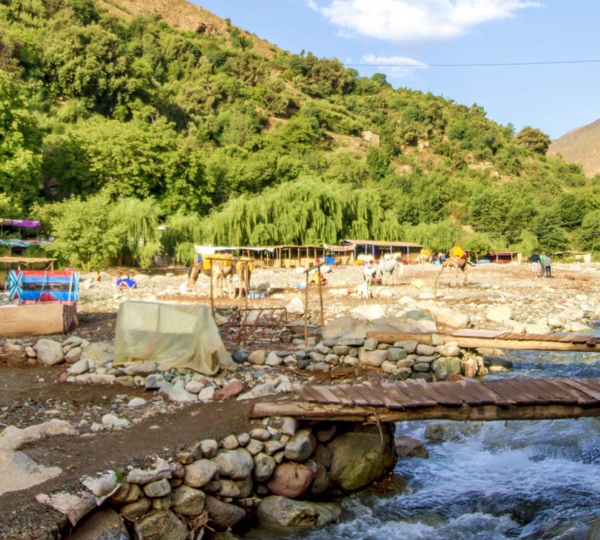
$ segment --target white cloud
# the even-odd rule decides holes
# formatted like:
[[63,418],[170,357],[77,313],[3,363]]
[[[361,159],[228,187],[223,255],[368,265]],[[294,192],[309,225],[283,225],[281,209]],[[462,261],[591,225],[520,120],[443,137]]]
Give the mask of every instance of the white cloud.
[[515,13],[521,9],[540,6],[540,2],[527,0],[330,0],[329,5],[321,6],[314,0],[307,0],[309,7],[322,14],[333,24],[342,28],[345,34],[351,33],[397,42],[409,42],[451,38],[464,34],[475,25],[514,17]]
[[421,62],[407,57],[377,57],[372,54],[362,57],[362,62],[368,64],[379,67],[381,71],[385,72],[389,76],[395,78],[403,78],[412,76],[414,69],[422,69],[427,68],[427,64]]

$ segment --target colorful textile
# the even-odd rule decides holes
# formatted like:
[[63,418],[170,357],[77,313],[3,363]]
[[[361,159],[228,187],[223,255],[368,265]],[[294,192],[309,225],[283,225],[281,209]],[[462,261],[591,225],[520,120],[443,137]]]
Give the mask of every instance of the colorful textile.
[[133,289],[137,287],[137,283],[132,279],[128,277],[129,278],[124,278],[117,280],[116,285],[117,287],[122,288],[129,289]]
[[77,314],[77,304],[64,304],[62,307],[63,332],[66,333],[70,330],[79,327],[79,322]]
[[40,222],[38,221],[23,220],[15,219],[0,219],[0,225],[15,226],[30,228],[40,227]]
[[461,247],[459,245],[455,245],[450,252],[450,256],[452,257],[456,257],[463,258],[465,254]]
[[19,300],[25,303],[49,302],[72,303],[79,301],[79,272],[71,270],[55,271],[15,271],[11,270],[9,273],[9,300]]

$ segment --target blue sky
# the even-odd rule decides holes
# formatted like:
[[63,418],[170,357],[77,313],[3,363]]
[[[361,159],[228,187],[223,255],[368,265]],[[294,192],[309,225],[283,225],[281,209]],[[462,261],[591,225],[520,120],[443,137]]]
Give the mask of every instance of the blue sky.
[[600,59],[600,2],[595,0],[191,0],[223,18],[231,17],[232,23],[291,52],[309,51],[320,57],[337,58],[346,64],[369,64],[410,63],[420,67],[410,68],[356,66],[361,75],[369,76],[377,72],[384,72],[394,87],[406,87],[440,95],[466,105],[477,104],[484,107],[490,118],[502,124],[512,123],[517,131],[526,125],[538,127],[555,139],[576,127],[590,123],[600,118],[600,63],[515,67],[432,67],[433,64],[503,63]]

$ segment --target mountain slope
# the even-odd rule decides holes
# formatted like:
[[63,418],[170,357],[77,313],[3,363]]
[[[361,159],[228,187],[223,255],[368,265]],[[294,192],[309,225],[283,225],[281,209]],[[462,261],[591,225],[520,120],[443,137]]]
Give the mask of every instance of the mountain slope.
[[[464,246],[479,252],[513,250],[591,248],[596,228],[595,208],[600,208],[600,181],[586,178],[579,167],[535,152],[514,135],[512,128],[490,120],[481,106],[466,106],[433,94],[392,87],[381,73],[366,79],[337,60],[275,50],[198,7],[181,0],[1,0],[0,15],[0,216],[39,218],[55,238],[54,253],[71,264],[100,265],[125,247],[147,261],[158,252],[190,261],[194,242],[236,245],[333,244],[344,238],[407,239],[445,252],[459,237]],[[159,239],[154,234],[159,223],[166,226]],[[93,231],[93,243],[82,231]],[[582,232],[578,226],[591,213]]]
[[552,142],[548,152],[548,156],[556,156],[560,153],[566,162],[581,165],[585,174],[589,177],[593,177],[600,174],[600,119],[590,124],[577,128],[569,132],[558,139]]
[[[98,4],[110,12],[129,19],[139,15],[149,17],[158,15],[171,26],[176,29],[214,36],[219,35],[228,38],[229,30],[236,27],[229,24],[224,20],[199,6],[183,0],[98,0]],[[239,28],[242,35],[252,41],[254,51],[271,56],[279,50],[268,42]]]

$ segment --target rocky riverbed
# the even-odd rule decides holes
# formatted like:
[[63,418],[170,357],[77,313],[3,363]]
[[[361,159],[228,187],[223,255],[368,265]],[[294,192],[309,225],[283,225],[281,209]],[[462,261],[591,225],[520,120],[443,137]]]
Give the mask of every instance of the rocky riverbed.
[[[65,525],[63,514],[34,499],[38,494],[74,493],[74,485],[81,489],[81,478],[113,472],[121,483],[130,467],[149,467],[158,457],[171,463],[203,438],[213,437],[224,452],[227,436],[243,437],[237,448],[246,448],[244,434],[258,427],[246,423],[243,413],[255,399],[267,399],[289,391],[293,384],[331,384],[412,377],[433,380],[464,376],[482,376],[511,368],[509,360],[499,358],[500,350],[465,351],[449,340],[440,340],[436,333],[468,328],[522,332],[541,334],[559,331],[588,332],[600,314],[599,265],[554,265],[555,279],[538,279],[529,265],[486,265],[470,270],[469,287],[449,287],[450,275],[444,273],[434,289],[439,266],[407,267],[399,285],[372,286],[373,299],[358,298],[356,287],[362,276],[362,268],[335,268],[327,274],[328,284],[324,289],[325,323],[321,340],[311,336],[307,345],[301,339],[242,345],[226,341],[235,366],[210,377],[187,370],[163,369],[152,363],[117,366],[112,363],[115,314],[120,302],[128,300],[180,303],[207,303],[208,281],[199,282],[199,296],[184,292],[186,276],[135,276],[139,288],[131,290],[116,290],[113,274],[102,274],[100,282],[83,275],[80,307],[82,326],[70,335],[0,341],[0,422],[7,432],[39,425],[52,419],[64,427],[62,434],[32,440],[3,456],[6,469],[22,469],[24,479],[37,466],[39,473],[52,475],[36,487],[21,488],[0,497],[0,537],[24,537],[57,523]],[[250,307],[288,307],[288,320],[302,320],[306,293],[297,287],[305,278],[295,271],[256,270],[251,281],[263,298],[250,299]],[[385,344],[364,338],[368,330],[432,333],[431,343],[404,342]],[[216,298],[217,320],[224,323],[245,301]],[[155,498],[142,491],[150,506],[172,520],[170,512],[189,529],[166,499],[153,506]],[[320,319],[317,289],[309,288],[308,319],[315,324]],[[282,497],[273,491],[261,492],[258,485],[251,487],[252,498]],[[232,504],[226,496],[210,490],[204,495]],[[185,427],[191,422],[198,427],[193,433]],[[183,485],[176,486],[167,478],[172,493]]]

